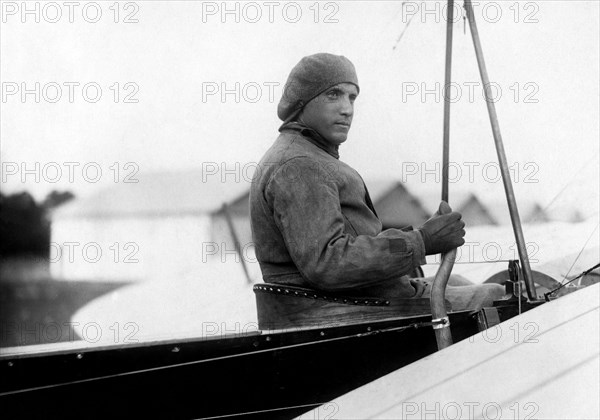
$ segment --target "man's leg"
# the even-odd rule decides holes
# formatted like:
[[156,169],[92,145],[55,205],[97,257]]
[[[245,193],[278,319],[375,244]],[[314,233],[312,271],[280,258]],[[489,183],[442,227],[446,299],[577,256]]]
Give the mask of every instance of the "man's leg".
[[[453,311],[468,310],[478,310],[485,306],[492,306],[494,301],[499,299],[505,294],[505,290],[503,286],[496,284],[488,284],[474,285],[468,280],[461,276],[455,275],[451,275],[446,288],[445,298],[451,303]],[[431,286],[435,277],[427,277],[423,279],[415,279],[425,284],[420,297],[429,297],[431,292]]]
[[447,286],[471,286],[475,284],[469,280],[461,275],[455,274],[451,274],[449,279],[448,282]]
[[[504,294],[504,287],[497,284],[489,284],[475,285],[465,278],[459,275],[451,275],[449,279],[445,297],[451,304],[454,311],[465,310],[477,310],[484,306],[492,306],[494,300],[500,299]],[[356,290],[356,295],[367,297],[384,297],[388,299],[401,298],[429,298],[434,277],[418,278],[412,278],[404,277],[400,279],[395,279],[381,283],[377,285]]]
[[498,284],[480,284],[482,285],[462,286],[447,286],[445,296],[451,304],[453,311],[468,310],[478,310],[485,306],[493,306],[493,302],[501,298],[505,293],[504,287]]

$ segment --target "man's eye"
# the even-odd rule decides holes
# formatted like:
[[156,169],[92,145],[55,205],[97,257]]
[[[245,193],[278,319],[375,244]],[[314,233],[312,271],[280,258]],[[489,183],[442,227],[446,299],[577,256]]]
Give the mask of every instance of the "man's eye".
[[338,97],[339,96],[339,92],[337,91],[331,91],[329,92],[328,92],[327,96],[330,98],[334,99]]

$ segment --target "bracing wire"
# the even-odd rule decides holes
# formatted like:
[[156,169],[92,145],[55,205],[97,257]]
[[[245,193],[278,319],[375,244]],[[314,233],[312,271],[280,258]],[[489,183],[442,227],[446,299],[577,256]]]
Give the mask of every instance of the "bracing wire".
[[[412,20],[415,15],[416,14],[412,14],[408,20],[402,31],[398,37],[392,49],[392,50],[396,50],[397,47],[402,39]],[[402,1],[401,9],[399,10],[402,10],[407,0]]]
[[596,226],[592,232],[587,239],[579,253],[573,262],[567,273],[561,282],[562,284],[568,277],[568,276],[578,260],[587,246],[587,245],[600,225],[600,223],[596,225]]

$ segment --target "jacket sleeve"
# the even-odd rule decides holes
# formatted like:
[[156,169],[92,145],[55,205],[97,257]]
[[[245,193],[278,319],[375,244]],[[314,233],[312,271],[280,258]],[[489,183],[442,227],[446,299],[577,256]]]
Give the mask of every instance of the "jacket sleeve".
[[406,232],[398,229],[387,229],[375,236],[360,235],[354,236],[345,232],[345,218],[341,209],[337,182],[331,177],[314,176],[314,166],[308,158],[296,158],[285,163],[274,172],[265,189],[265,197],[273,211],[275,222],[283,237],[290,256],[304,278],[316,288],[332,291],[369,286],[407,274],[424,261],[425,251],[421,234],[417,231]]

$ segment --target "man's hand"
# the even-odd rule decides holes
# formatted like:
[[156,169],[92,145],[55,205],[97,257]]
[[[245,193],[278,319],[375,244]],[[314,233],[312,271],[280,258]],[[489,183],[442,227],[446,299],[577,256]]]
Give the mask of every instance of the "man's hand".
[[422,235],[426,251],[426,255],[432,255],[440,253],[445,253],[464,244],[465,229],[464,231],[465,224],[461,219],[462,215],[457,212],[453,212],[449,205],[444,201],[442,201],[437,212],[418,229]]

